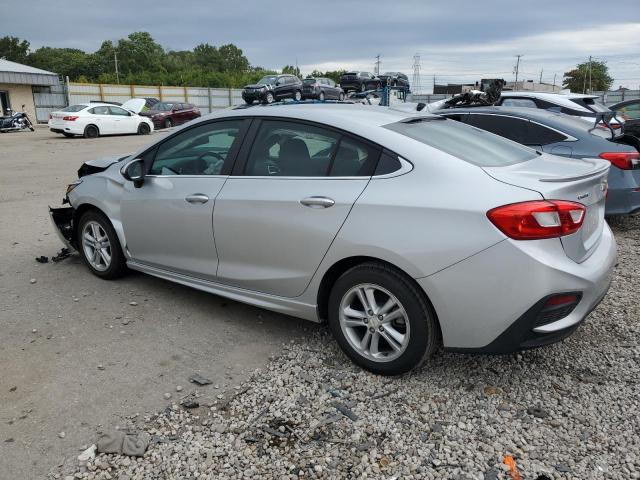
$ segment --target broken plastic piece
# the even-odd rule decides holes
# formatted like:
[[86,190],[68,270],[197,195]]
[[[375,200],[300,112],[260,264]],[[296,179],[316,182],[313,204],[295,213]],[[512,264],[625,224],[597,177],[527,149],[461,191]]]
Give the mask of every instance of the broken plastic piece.
[[189,377],[189,381],[193,383],[195,383],[201,386],[208,385],[212,383],[212,381],[206,378],[201,376],[201,375],[197,373]]
[[51,260],[55,263],[57,263],[71,256],[71,252],[68,248],[64,247],[59,251],[57,255],[51,258]]
[[40,256],[35,258],[36,262],[41,263],[48,263],[49,259],[47,256]]

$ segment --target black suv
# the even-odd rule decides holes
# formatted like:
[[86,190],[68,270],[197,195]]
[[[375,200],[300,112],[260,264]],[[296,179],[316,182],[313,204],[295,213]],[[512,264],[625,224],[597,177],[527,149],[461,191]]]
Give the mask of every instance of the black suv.
[[367,90],[378,89],[383,85],[380,79],[369,72],[357,71],[350,71],[352,72],[347,72],[340,77],[340,86],[346,93],[350,90],[363,92]]
[[292,98],[298,101],[302,99],[302,82],[296,75],[283,74],[281,75],[268,75],[262,78],[257,84],[245,86],[242,92],[242,98],[247,104],[251,104],[255,101],[270,103],[287,98]]
[[383,85],[388,84],[386,85],[393,86],[409,88],[409,81],[408,76],[400,72],[386,72],[383,74],[377,76],[382,82]]

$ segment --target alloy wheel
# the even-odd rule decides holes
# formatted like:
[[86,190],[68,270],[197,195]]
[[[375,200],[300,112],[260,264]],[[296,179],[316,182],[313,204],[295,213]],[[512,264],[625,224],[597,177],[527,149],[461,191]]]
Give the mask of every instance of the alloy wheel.
[[390,362],[402,355],[409,343],[410,333],[410,322],[405,309],[398,299],[389,291],[378,285],[368,283],[354,286],[345,293],[340,303],[339,318],[340,327],[345,337],[352,348],[363,357],[374,362]]
[[95,221],[89,221],[84,226],[82,234],[82,243],[84,253],[87,260],[92,267],[99,271],[104,271],[108,269],[111,263],[112,254],[110,241],[108,236],[102,225]]

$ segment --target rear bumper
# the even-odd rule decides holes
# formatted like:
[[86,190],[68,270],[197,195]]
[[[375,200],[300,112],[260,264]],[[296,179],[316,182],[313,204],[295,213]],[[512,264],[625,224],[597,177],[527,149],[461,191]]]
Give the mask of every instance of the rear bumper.
[[74,122],[49,122],[48,126],[51,131],[55,133],[68,133],[73,134],[80,135],[84,133],[84,129]]
[[630,170],[622,170],[612,166],[609,175],[609,187],[605,210],[606,215],[623,215],[640,213],[640,169]]
[[[616,261],[616,242],[609,228],[606,224],[599,244],[590,257],[582,263],[576,263],[567,257],[558,239],[520,242],[505,240],[461,262],[433,275],[417,280],[432,301],[439,319],[445,348],[456,351],[487,353],[505,353],[545,345],[559,341],[573,333],[589,314],[600,302],[608,290]],[[540,325],[535,324],[548,296],[566,292],[579,292],[582,297],[570,314],[553,322]]]

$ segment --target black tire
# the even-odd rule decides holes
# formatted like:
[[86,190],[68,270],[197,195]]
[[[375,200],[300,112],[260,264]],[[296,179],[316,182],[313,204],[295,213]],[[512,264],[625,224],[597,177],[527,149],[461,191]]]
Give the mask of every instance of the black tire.
[[74,137],[74,134],[72,134],[68,132],[62,132],[65,137],[70,138]]
[[323,91],[322,90],[319,94],[318,100],[320,101],[324,101],[325,99],[325,95]]
[[145,122],[141,122],[139,125],[137,133],[140,135],[146,135],[150,134],[151,130],[150,126]]
[[365,92],[367,88],[366,89],[366,84],[363,82],[360,86],[360,92]]
[[275,95],[271,92],[267,92],[265,96],[265,100],[263,101],[267,104],[270,104],[274,102],[276,100]]
[[174,123],[172,119],[170,118],[166,118],[163,123],[164,127],[165,128],[169,128],[173,127]]
[[[80,255],[85,264],[93,274],[103,279],[110,280],[118,278],[122,276],[127,272],[126,261],[123,253],[116,233],[107,217],[102,213],[96,210],[89,210],[82,215],[79,220],[76,232],[76,239]],[[110,245],[111,261],[109,267],[102,271],[93,267],[87,257],[87,253],[84,248],[82,236],[85,226],[90,222],[95,222],[99,224],[107,235]]]
[[254,100],[244,99],[245,103],[248,105],[252,105],[254,102]]
[[99,130],[97,126],[93,125],[89,125],[85,128],[84,133],[84,137],[87,138],[97,138],[99,135]]
[[345,93],[343,92],[341,92],[338,97],[339,101],[344,101],[345,97]]
[[302,95],[301,91],[297,90],[294,93],[294,97],[293,97],[295,101],[301,101],[302,99]]
[[[347,356],[360,367],[377,374],[386,375],[396,375],[404,373],[418,366],[436,351],[440,343],[440,332],[435,315],[424,293],[403,273],[383,263],[371,262],[356,266],[345,272],[335,283],[330,294],[328,307],[329,325],[336,341]],[[342,298],[351,288],[364,283],[377,285],[392,293],[398,300],[406,312],[410,329],[409,339],[406,348],[398,358],[385,362],[373,361],[358,353],[349,343],[340,326],[339,311]]]
[[30,131],[33,132],[35,131],[35,128],[33,126],[29,126]]

